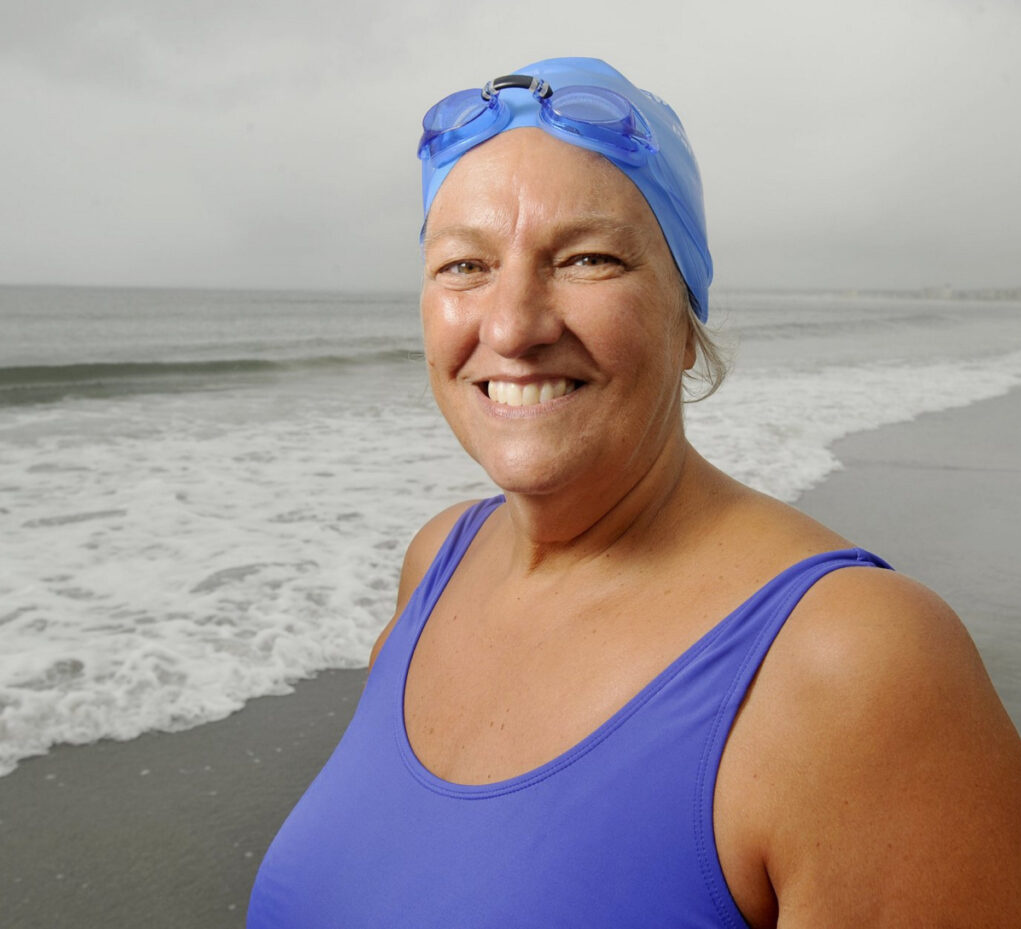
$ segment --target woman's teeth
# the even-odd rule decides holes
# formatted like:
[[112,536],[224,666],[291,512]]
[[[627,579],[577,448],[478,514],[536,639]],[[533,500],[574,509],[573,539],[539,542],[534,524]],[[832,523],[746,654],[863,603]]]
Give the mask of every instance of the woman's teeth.
[[518,383],[492,380],[488,381],[487,390],[489,398],[497,403],[513,406],[528,406],[544,403],[567,394],[575,389],[575,382],[564,378],[529,383],[523,385]]

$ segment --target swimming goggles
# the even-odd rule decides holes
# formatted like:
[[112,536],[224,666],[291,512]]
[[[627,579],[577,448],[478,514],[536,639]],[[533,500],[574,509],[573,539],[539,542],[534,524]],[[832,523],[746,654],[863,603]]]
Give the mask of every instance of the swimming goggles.
[[617,161],[634,166],[642,165],[658,150],[650,126],[635,107],[624,96],[603,87],[584,85],[567,86],[555,91],[546,80],[522,74],[510,74],[490,80],[481,90],[463,90],[450,95],[430,108],[423,119],[423,132],[418,149],[419,159],[431,161],[438,167],[456,158],[469,149],[500,133],[511,121],[514,115],[509,105],[500,99],[500,92],[509,88],[526,89],[538,102],[541,127],[573,144],[595,151]]

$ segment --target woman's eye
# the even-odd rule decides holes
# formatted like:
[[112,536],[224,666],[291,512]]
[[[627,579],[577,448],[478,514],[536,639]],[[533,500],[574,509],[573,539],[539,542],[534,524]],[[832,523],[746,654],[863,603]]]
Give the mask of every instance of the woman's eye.
[[452,262],[444,266],[440,269],[440,273],[447,273],[457,275],[467,275],[477,273],[483,270],[481,263],[473,260],[459,260],[461,261]]
[[571,263],[577,266],[588,267],[595,267],[610,264],[620,264],[619,260],[612,256],[604,254],[584,254],[574,258]]

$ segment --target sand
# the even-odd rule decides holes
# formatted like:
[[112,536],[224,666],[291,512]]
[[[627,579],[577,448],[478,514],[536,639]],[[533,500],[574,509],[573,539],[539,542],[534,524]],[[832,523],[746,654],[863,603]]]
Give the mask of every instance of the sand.
[[115,927],[143,927],[147,929],[229,929],[243,926],[248,894],[260,859],[283,819],[335,747],[352,714],[365,679],[364,669],[325,672],[313,680],[298,683],[292,695],[258,698],[227,719],[176,734],[150,733],[128,742],[105,741],[86,746],[58,746],[45,756],[26,760],[12,774],[0,779],[0,925],[7,929],[105,929]]
[[[106,741],[83,747],[59,746],[43,757],[27,760],[0,781],[0,924],[7,929],[47,929],[140,926],[150,929],[240,929],[248,895],[261,856],[285,816],[336,745],[360,695],[365,671],[332,671],[297,685],[293,695],[255,699],[232,717],[179,734],[152,733],[126,743]],[[996,685],[1017,725],[1021,720],[1021,602],[1016,555],[1021,537],[1021,390],[1004,397],[850,437],[834,448],[845,467],[798,501],[805,511],[934,588],[961,614],[980,647]]]

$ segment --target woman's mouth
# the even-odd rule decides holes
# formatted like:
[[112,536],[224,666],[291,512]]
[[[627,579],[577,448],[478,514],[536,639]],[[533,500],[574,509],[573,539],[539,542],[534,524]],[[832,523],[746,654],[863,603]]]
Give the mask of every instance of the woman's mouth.
[[491,380],[480,385],[488,395],[489,399],[496,403],[511,406],[530,406],[549,402],[572,392],[579,386],[577,381],[565,378],[556,378],[548,380],[541,380],[523,384],[509,381]]

